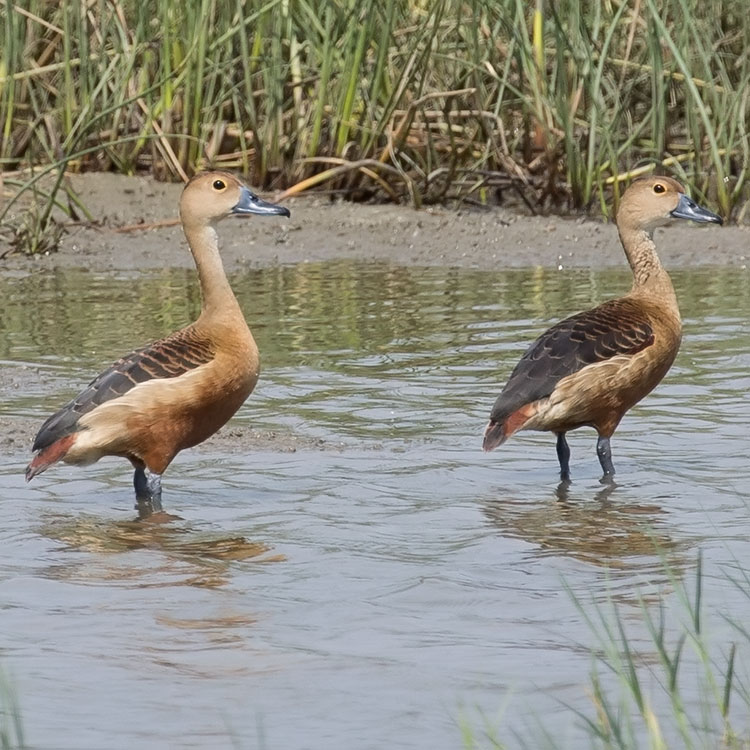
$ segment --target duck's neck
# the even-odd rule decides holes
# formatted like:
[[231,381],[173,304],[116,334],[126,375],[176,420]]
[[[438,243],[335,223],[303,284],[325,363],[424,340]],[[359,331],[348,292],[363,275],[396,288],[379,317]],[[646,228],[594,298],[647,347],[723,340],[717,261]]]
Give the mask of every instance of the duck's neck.
[[213,319],[240,316],[244,319],[235,296],[227,279],[219,252],[217,231],[210,225],[195,225],[188,222],[184,224],[184,231],[197,268],[202,298],[201,319]]
[[633,274],[633,285],[631,293],[643,293],[663,298],[667,304],[677,306],[676,298],[671,280],[667,272],[662,265],[657,254],[652,231],[641,229],[631,229],[626,226],[619,229],[620,238]]

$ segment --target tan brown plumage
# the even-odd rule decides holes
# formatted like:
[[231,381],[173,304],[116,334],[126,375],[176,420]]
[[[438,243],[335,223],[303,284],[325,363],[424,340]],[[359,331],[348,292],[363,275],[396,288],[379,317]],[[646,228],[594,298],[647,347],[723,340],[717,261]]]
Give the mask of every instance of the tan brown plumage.
[[[213,359],[215,352],[210,340],[198,337],[192,325],[161,340],[126,355],[94,379],[87,388],[58,412],[47,419],[38,432],[33,447],[33,451],[40,451],[53,444],[63,436],[75,432],[80,418],[105,402],[120,397],[138,384],[153,379],[177,377],[202,364],[207,364]],[[42,470],[30,472],[29,478]]]
[[493,407],[484,437],[483,450],[490,451],[521,429],[551,431],[557,434],[557,451],[563,480],[569,480],[569,451],[565,437],[567,431],[584,426],[593,426],[599,434],[597,451],[605,477],[615,474],[608,442],[624,414],[655,387],[668,371],[678,351],[681,337],[681,321],[673,286],[657,255],[653,239],[653,230],[675,217],[722,224],[720,217],[698,206],[686,196],[680,183],[668,177],[650,177],[635,181],[624,194],[617,218],[618,231],[634,277],[633,287],[627,295],[566,319],[550,328],[535,341],[519,361]]
[[232,175],[223,171],[199,174],[187,184],[180,202],[180,214],[188,244],[196,262],[202,294],[202,312],[192,325],[125,356],[95,378],[86,389],[43,424],[31,449],[36,453],[25,473],[28,481],[57,461],[78,464],[89,464],[108,454],[128,458],[135,468],[134,482],[138,503],[160,508],[160,476],[180,450],[200,443],[221,427],[235,412],[254,388],[259,372],[258,349],[223,270],[214,223],[231,214],[290,215],[286,208],[262,201]]

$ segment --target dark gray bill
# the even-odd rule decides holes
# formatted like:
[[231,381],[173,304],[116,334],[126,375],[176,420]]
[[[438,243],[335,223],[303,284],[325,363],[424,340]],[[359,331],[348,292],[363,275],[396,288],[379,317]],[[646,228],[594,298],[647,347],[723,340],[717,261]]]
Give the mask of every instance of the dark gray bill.
[[231,213],[235,214],[280,215],[289,217],[290,213],[289,209],[283,206],[265,201],[260,198],[253,193],[246,187],[242,185],[240,198],[237,204],[232,208]]
[[687,219],[703,223],[709,222],[712,223],[723,224],[721,217],[702,207],[697,204],[685,194],[680,194],[680,198],[678,204],[674,210],[670,212],[671,216],[676,218]]

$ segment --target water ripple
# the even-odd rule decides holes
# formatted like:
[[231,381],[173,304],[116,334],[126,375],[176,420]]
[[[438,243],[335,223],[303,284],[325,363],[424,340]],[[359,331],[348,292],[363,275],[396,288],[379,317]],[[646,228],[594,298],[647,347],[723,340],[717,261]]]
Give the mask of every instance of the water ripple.
[[[748,474],[746,426],[750,420],[750,297],[747,277],[723,268],[674,274],[686,322],[682,350],[664,383],[625,418],[612,443],[618,473],[616,487],[601,486],[593,431],[571,433],[573,485],[559,487],[553,438],[545,434],[520,434],[490,456],[481,452],[481,433],[493,400],[523,350],[548,323],[627,288],[628,273],[530,270],[496,273],[339,262],[250,271],[232,278],[263,355],[262,381],[233,424],[310,438],[284,453],[270,444],[246,450],[185,451],[164,476],[164,500],[171,516],[149,525],[135,520],[129,471],[122,461],[108,460],[89,468],[55,467],[27,486],[21,478],[27,450],[8,435],[0,475],[3,515],[0,531],[1,650],[20,683],[20,701],[34,746],[104,747],[116,736],[129,746],[201,748],[231,743],[250,747],[261,732],[270,746],[356,747],[365,736],[377,747],[454,749],[461,743],[455,717],[461,704],[492,712],[512,694],[511,726],[522,726],[532,707],[565,725],[560,700],[585,710],[590,636],[575,602],[618,602],[635,623],[641,602],[670,596],[675,580],[663,572],[665,558],[676,576],[688,574],[702,549],[707,572],[707,607],[732,597],[717,569],[747,558]],[[192,274],[166,270],[133,278],[72,271],[0,279],[0,414],[6,420],[42,419],[123,351],[188,322],[199,307]]]

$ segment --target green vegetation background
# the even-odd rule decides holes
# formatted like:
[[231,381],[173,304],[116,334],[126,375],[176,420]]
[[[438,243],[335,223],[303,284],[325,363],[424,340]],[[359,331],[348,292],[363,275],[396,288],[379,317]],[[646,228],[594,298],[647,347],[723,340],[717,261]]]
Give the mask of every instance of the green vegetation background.
[[[211,165],[242,171],[257,187],[296,192],[316,186],[357,199],[387,199],[421,204],[456,199],[492,203],[510,195],[535,210],[611,210],[627,178],[654,169],[673,174],[724,216],[743,220],[747,202],[750,18],[745,0],[596,0],[199,0],[190,3],[173,0],[19,0],[0,4],[0,164],[8,191],[29,189],[28,167],[46,167],[49,171],[99,169],[130,173],[146,170],[163,179],[184,179],[197,170]],[[54,183],[45,194],[56,196],[62,184]]]

